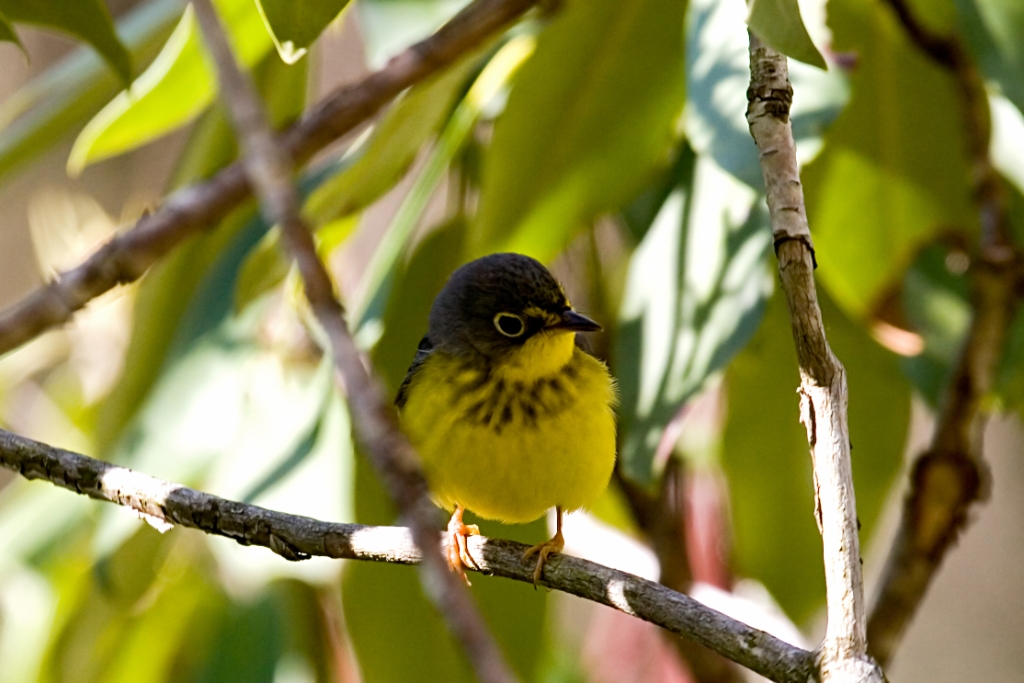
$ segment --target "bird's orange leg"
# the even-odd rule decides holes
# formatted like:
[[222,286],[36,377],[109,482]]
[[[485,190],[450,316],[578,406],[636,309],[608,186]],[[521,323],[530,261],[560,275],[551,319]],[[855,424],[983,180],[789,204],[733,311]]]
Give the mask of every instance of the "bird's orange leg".
[[524,561],[528,559],[535,554],[539,555],[533,575],[533,580],[536,587],[540,579],[544,564],[551,553],[560,553],[564,548],[564,538],[562,534],[563,511],[561,507],[556,507],[556,533],[551,539],[543,543],[533,546],[526,551],[523,556]]
[[463,523],[464,507],[457,505],[447,526],[448,545],[447,550],[447,560],[452,571],[459,575],[470,586],[470,582],[465,572],[465,567],[471,567],[478,570],[480,569],[476,562],[469,553],[467,541],[468,536],[481,534],[477,525],[467,525]]

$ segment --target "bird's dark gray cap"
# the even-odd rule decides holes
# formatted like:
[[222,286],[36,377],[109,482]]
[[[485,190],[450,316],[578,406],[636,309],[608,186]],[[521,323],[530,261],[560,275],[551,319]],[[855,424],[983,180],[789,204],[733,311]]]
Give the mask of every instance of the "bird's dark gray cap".
[[514,253],[499,253],[480,258],[465,265],[456,270],[436,298],[431,309],[428,335],[433,346],[453,353],[468,352],[471,348],[490,355],[491,342],[502,346],[509,342],[494,329],[493,316],[502,311],[519,313],[532,306],[554,313],[561,313],[570,307],[560,284],[545,266],[531,257]]

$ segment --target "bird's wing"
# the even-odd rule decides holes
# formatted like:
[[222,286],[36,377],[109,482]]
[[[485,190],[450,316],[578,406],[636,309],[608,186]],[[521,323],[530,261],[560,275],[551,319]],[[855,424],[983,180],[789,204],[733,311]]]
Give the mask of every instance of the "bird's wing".
[[398,391],[395,401],[395,405],[400,409],[404,406],[408,398],[407,393],[413,377],[433,350],[433,346],[428,336],[424,336],[419,343],[416,354]]

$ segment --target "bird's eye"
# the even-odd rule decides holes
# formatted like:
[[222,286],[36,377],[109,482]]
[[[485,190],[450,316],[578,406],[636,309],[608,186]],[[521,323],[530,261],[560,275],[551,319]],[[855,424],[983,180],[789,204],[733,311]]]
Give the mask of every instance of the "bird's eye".
[[501,312],[496,315],[493,320],[495,326],[502,335],[512,338],[519,337],[524,333],[526,328],[524,320],[521,316],[514,314],[505,312]]

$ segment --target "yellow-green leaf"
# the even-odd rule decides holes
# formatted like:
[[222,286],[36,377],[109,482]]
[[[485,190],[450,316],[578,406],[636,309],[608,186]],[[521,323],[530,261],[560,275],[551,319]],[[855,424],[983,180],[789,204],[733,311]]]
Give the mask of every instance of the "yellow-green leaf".
[[969,170],[965,155],[966,143],[960,118],[961,104],[952,75],[912,46],[886,7],[852,0],[831,0],[829,14],[837,49],[858,53],[850,103],[825,135],[825,149],[804,173],[808,216],[817,252],[818,274],[838,303],[851,315],[868,316],[888,293],[898,287],[903,274],[921,247],[945,232],[971,233],[978,222],[970,200]]
[[789,57],[823,69],[827,69],[826,62],[811,39],[804,25],[797,0],[751,0],[748,22],[750,29],[768,45]]
[[25,54],[25,48],[9,19],[0,11],[0,41],[15,43]]
[[57,29],[87,42],[97,50],[126,84],[130,83],[132,75],[131,59],[115,30],[108,9],[102,0],[75,0],[71,1],[49,0],[0,0],[0,10],[8,21],[33,24],[41,27]]
[[357,210],[371,203],[395,184],[405,173],[426,141],[437,131],[449,114],[470,70],[475,64],[476,59],[463,59],[456,65],[414,87],[391,107],[356,160],[312,192],[305,206],[306,216],[315,223],[321,223]]
[[289,64],[295,63],[305,55],[309,46],[348,4],[349,0],[257,0],[257,4],[266,26],[283,61]]
[[[5,175],[63,141],[66,135],[98,112],[124,85],[93,50],[83,47],[73,51],[38,77],[28,82],[0,104],[0,176]],[[134,65],[149,65],[168,37],[181,13],[181,0],[152,0],[124,15],[118,23],[118,29],[129,49]]]
[[493,139],[484,162],[479,212],[471,251],[476,255],[497,250],[521,251],[545,260],[553,256],[575,229],[602,212],[619,209],[638,193],[657,165],[668,161],[675,122],[683,104],[683,17],[686,3],[679,0],[569,0],[539,37],[536,52],[517,74],[506,108],[495,124]]
[[[89,122],[76,141],[68,162],[69,173],[76,175],[89,164],[133,149],[153,140],[191,121],[213,101],[217,91],[216,78],[200,39],[200,32],[190,7],[185,13],[160,54],[129,90],[123,91]],[[273,43],[263,26],[260,16],[251,0],[217,0],[215,4],[227,27],[236,56],[243,64],[251,66],[270,50]]]
[[[1004,94],[1019,108],[1024,108],[1024,8],[1024,4],[1016,0],[955,0],[957,15],[954,21],[986,76],[998,82]],[[937,3],[916,3],[915,8],[917,14],[927,16]]]

